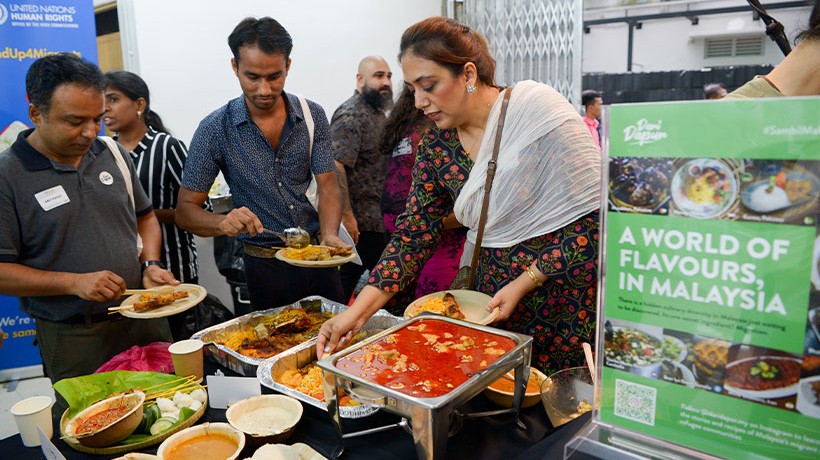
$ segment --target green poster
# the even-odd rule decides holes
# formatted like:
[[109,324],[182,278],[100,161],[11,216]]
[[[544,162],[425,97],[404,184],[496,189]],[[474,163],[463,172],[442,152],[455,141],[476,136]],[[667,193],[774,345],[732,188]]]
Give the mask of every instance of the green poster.
[[615,105],[610,111],[607,198],[605,213],[603,303],[599,332],[603,340],[600,421],[726,458],[820,458],[820,238],[817,225],[820,207],[820,98],[778,98],[737,101]]

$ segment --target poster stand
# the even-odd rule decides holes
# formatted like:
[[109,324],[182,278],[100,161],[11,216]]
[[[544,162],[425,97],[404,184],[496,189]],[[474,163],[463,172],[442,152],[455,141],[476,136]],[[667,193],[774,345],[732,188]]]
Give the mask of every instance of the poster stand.
[[612,460],[647,460],[652,459],[675,460],[716,460],[720,458],[674,444],[668,443],[611,425],[605,424],[593,419],[578,432],[564,447],[564,459],[581,460],[601,459]]
[[[813,120],[820,98],[807,97],[713,103],[693,102],[618,105],[605,111],[600,252],[600,276],[597,321],[595,408],[592,419],[564,447],[564,459],[620,459],[815,458],[820,452],[820,173],[820,129]],[[745,276],[735,276],[743,266]]]

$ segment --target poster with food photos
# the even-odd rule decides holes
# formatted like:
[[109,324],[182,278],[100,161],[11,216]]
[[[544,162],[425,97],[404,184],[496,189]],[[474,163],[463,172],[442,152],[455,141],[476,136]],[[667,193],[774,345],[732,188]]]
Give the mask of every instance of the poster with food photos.
[[602,310],[600,315],[598,361],[601,367],[601,422],[723,458],[820,458],[820,230],[820,98],[772,98],[768,99],[613,105],[610,111],[604,210]]

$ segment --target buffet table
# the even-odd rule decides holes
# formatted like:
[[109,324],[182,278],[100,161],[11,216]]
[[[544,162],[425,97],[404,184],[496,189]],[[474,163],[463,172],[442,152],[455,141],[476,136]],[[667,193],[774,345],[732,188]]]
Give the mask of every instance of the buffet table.
[[[465,416],[462,428],[448,440],[447,458],[491,459],[510,458],[561,458],[564,444],[579,430],[588,419],[586,415],[557,430],[552,428],[541,404],[522,410],[521,418],[527,427],[526,431],[516,428],[511,414],[473,419]],[[412,436],[399,427],[384,431],[346,439],[343,459],[410,460],[417,458]],[[303,416],[288,444],[301,442],[309,445],[327,458],[337,444],[338,439],[328,413],[303,403],[304,411]],[[27,459],[37,459],[44,458],[40,448],[25,448],[19,435],[14,435],[0,441],[0,450],[2,458]],[[395,424],[400,421],[399,417],[380,411],[373,415],[362,419],[345,420],[345,433]],[[55,435],[51,440],[67,459],[109,459],[117,456],[95,456],[74,451],[60,439],[55,417]],[[462,412],[470,412],[498,409],[482,395],[469,401]],[[196,423],[226,421],[224,410],[208,408],[204,416]],[[234,372],[221,367],[205,359],[206,374],[212,375],[218,367],[227,376],[237,376]],[[240,458],[250,457],[256,448],[247,448]],[[157,445],[141,452],[155,453]],[[275,393],[263,386],[263,393]]]

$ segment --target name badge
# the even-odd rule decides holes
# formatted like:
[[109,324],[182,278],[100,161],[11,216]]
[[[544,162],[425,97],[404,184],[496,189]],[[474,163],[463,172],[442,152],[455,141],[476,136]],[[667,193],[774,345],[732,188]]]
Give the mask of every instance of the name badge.
[[35,194],[36,199],[45,212],[58,207],[71,202],[66,192],[62,186],[59,185]]

